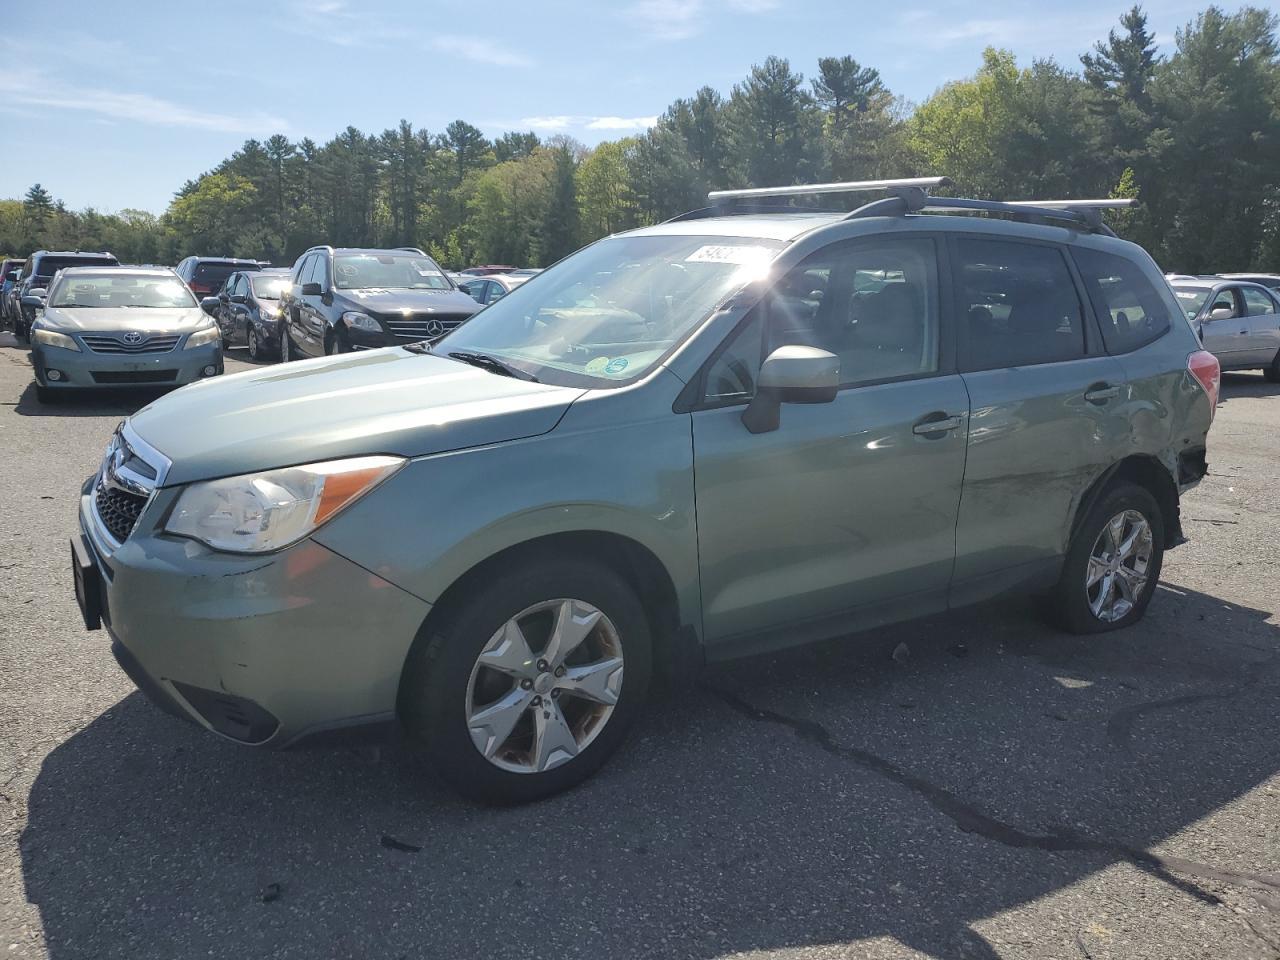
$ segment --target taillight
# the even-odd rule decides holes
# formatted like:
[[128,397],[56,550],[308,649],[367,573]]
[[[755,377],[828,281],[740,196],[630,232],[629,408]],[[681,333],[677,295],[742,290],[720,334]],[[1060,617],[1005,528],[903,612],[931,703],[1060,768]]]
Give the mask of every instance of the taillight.
[[1210,401],[1211,407],[1211,416],[1215,413],[1220,391],[1221,377],[1221,369],[1218,359],[1208,351],[1201,350],[1190,354],[1187,360],[1187,366],[1189,371],[1206,393]]

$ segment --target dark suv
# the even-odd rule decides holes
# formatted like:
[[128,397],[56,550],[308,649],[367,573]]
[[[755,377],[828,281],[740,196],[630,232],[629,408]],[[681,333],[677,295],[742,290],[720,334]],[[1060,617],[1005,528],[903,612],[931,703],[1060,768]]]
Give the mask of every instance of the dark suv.
[[35,316],[35,308],[21,304],[22,297],[35,296],[42,297],[59,270],[69,266],[119,266],[119,260],[109,252],[60,251],[55,252],[42,250],[32,253],[23,266],[21,278],[11,296],[18,309],[14,323],[15,335],[20,339],[27,339]]
[[228,277],[234,273],[248,271],[259,271],[263,267],[257,260],[190,256],[181,261],[175,269],[180,278],[185,282],[198,299],[219,294]]
[[455,285],[429,256],[419,251],[318,247],[309,249],[297,261],[282,299],[281,353],[283,361],[440,338],[482,308]]

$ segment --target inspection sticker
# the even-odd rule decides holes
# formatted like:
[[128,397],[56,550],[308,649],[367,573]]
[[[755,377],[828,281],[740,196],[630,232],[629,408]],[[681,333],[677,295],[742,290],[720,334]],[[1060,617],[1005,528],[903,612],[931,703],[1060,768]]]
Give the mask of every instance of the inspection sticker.
[[773,251],[767,247],[755,245],[704,245],[685,258],[685,262],[717,263],[739,265],[755,265],[766,261]]
[[604,372],[610,374],[619,374],[626,370],[630,362],[624,357],[619,357],[608,361],[604,368]]
[[588,373],[593,374],[604,372],[610,362],[610,358],[601,356],[593,358],[586,363],[583,370]]

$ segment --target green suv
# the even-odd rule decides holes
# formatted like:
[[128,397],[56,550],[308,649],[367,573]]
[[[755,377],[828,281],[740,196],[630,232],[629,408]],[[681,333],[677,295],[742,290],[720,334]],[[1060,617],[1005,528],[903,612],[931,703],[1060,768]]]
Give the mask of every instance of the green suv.
[[123,422],[82,497],[72,565],[87,626],[108,625],[120,665],[160,706],[235,742],[273,748],[349,728],[405,727],[459,791],[492,802],[531,800],[577,784],[619,747],[657,677],[688,679],[705,663],[851,633],[1016,591],[1041,592],[1067,629],[1093,634],[1134,624],[1153,597],[1164,550],[1182,541],[1178,496],[1202,477],[1219,376],[1151,258],[1103,227],[1093,206],[1005,204],[928,196],[935,179],[789,188],[782,194],[877,188],[890,194],[849,213],[824,213],[723,194],[710,209],[599,241],[533,278],[440,340],[227,375],[174,392]]

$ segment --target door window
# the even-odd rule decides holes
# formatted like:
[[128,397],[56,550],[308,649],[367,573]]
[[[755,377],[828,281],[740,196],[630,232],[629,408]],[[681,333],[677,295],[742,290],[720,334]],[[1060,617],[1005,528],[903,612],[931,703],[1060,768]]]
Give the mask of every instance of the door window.
[[1061,251],[1055,247],[1012,241],[960,238],[956,244],[956,300],[961,330],[961,369],[973,371],[1068,361],[1086,356],[1083,314],[1074,281]]
[[1076,248],[1072,251],[1097,315],[1105,347],[1112,354],[1128,353],[1158,338],[1170,328],[1169,311],[1166,302],[1136,264],[1122,257],[1087,248]]
[[1248,316],[1254,316],[1272,314],[1276,313],[1276,305],[1272,298],[1263,290],[1245,287],[1240,289]]
[[292,278],[294,283],[299,285],[305,283],[310,270],[314,255],[307,255],[297,264]]
[[1242,315],[1237,305],[1235,294],[1229,289],[1224,289],[1219,291],[1214,295],[1211,306],[1205,315],[1207,319],[1215,310],[1223,309],[1230,310],[1232,317],[1238,317]]

